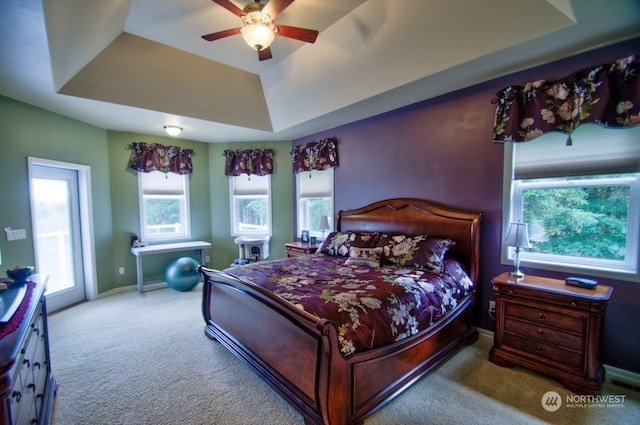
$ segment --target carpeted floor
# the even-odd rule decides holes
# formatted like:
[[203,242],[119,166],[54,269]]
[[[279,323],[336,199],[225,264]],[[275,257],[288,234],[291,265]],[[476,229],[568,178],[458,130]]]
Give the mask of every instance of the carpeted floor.
[[[58,385],[54,408],[53,425],[206,425],[246,424],[275,425],[303,424],[303,419],[250,370],[220,345],[204,336],[200,303],[201,285],[191,292],[180,292],[167,288],[149,291],[142,295],[129,291],[82,304],[49,316],[52,366]],[[549,391],[557,391],[564,402],[571,393],[552,380],[522,369],[501,368],[489,362],[487,356],[492,340],[482,336],[477,343],[464,349],[367,420],[365,425],[486,424],[629,424],[640,419],[640,394],[606,384],[603,394],[624,395],[622,406],[611,407],[589,404],[581,407],[564,405],[556,412],[547,412],[542,405],[542,396]]]

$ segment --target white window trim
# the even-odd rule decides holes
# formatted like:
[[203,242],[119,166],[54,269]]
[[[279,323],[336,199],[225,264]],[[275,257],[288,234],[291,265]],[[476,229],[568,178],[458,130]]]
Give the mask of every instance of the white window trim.
[[[635,269],[640,263],[640,248],[635,253],[631,252],[631,257],[636,259],[635,264],[623,268],[616,261],[617,269],[611,270],[612,263],[605,260],[590,262],[593,264],[582,264],[578,266],[569,260],[561,260],[556,256],[541,254],[530,255],[520,253],[520,267],[556,271],[579,275],[584,275],[636,282],[640,282],[640,270]],[[505,246],[502,242],[511,222],[519,221],[522,213],[511,208],[515,203],[515,197],[513,189],[513,161],[514,151],[512,142],[504,145],[503,194],[503,205],[500,259],[502,265],[513,266],[513,258],[514,248]],[[636,183],[636,196],[630,196],[629,214],[628,219],[629,225],[628,234],[637,239],[640,234],[640,206],[637,194],[638,188]]]
[[189,195],[190,191],[189,186],[189,175],[179,175],[183,178],[184,186],[184,199],[185,197],[184,210],[180,213],[184,218],[185,223],[181,223],[181,228],[184,228],[184,231],[175,234],[150,235],[146,234],[146,220],[145,222],[146,213],[142,181],[141,177],[142,172],[138,172],[139,213],[140,225],[140,238],[143,243],[154,243],[181,240],[187,240],[191,238],[190,205],[190,199]]
[[[272,220],[273,222],[271,175],[266,175],[268,183],[267,184],[267,199],[268,217],[267,232],[261,231],[240,231],[236,228],[235,211],[235,198],[245,196],[243,195],[235,195],[234,182],[236,178],[248,178],[246,174],[242,174],[239,176],[229,176],[229,190],[230,212],[230,222],[231,236],[237,237],[240,236],[272,236]],[[255,197],[255,195],[245,195],[248,197]]]
[[[301,189],[300,181],[304,179],[309,179],[310,174],[312,176],[319,171],[304,171],[296,174],[296,197],[295,201],[296,215],[296,224],[297,236],[301,235],[302,230],[310,230],[308,229],[303,229],[301,224],[300,213]],[[328,218],[331,228],[326,230],[324,233],[325,238],[334,228],[334,218],[333,220],[335,185],[334,186],[335,176],[334,168],[332,168],[321,172],[331,172],[331,195],[330,193],[331,203],[330,214]],[[309,235],[318,237],[320,240],[322,237],[322,232],[312,232]]]

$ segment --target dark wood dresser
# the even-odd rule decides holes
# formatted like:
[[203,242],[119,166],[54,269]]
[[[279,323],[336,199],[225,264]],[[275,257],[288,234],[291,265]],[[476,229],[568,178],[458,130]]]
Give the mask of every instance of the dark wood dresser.
[[304,255],[310,255],[315,253],[320,246],[316,244],[312,244],[297,242],[291,242],[289,243],[285,243],[286,252],[288,258]]
[[[51,370],[45,300],[44,293],[47,277],[42,275],[31,276],[32,283],[31,296],[23,302],[26,308],[16,312],[13,317],[17,319],[22,318],[17,328],[0,339],[0,424],[14,425],[31,424],[49,424],[51,420],[56,383]],[[1,323],[0,328],[11,324]]]
[[505,272],[491,280],[496,303],[494,344],[488,357],[493,363],[503,366],[521,366],[558,379],[567,388],[579,394],[598,394],[601,390],[604,374],[600,353],[603,325],[606,307],[613,291],[611,287],[599,285],[593,290],[568,286],[561,280],[531,276],[515,279]]

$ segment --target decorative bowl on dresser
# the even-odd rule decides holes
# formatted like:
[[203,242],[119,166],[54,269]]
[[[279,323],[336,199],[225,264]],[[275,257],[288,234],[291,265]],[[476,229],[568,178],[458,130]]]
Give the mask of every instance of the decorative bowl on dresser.
[[44,293],[47,277],[36,274],[30,277],[29,282],[20,285],[27,285],[27,292],[19,308],[7,322],[0,323],[0,381],[0,424],[14,425],[31,424],[45,425],[51,422],[54,395],[56,391],[56,383],[51,370],[45,300]]
[[520,366],[556,378],[568,389],[578,394],[600,394],[604,375],[600,352],[605,311],[613,289],[605,285],[597,285],[593,290],[566,285],[563,280],[551,279],[528,275],[521,278],[512,277],[508,272],[491,279],[496,301],[494,344],[488,357],[493,363],[503,366]]

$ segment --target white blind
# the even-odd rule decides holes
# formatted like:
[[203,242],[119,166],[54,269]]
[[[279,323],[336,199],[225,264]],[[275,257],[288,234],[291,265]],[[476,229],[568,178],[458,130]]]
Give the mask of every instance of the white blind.
[[268,195],[269,191],[269,176],[259,176],[253,175],[249,176],[245,174],[241,174],[243,175],[231,177],[233,184],[233,195]]
[[143,194],[148,195],[182,195],[184,192],[184,182],[185,176],[173,173],[163,173],[159,171],[154,171],[149,173],[140,173],[139,172],[142,184]]
[[514,179],[523,179],[634,172],[640,171],[640,126],[628,128],[606,128],[597,124],[583,124],[576,129],[571,136],[573,144],[566,147],[567,134],[561,133],[548,133],[531,141],[514,144]]
[[327,169],[329,170],[317,171],[312,171],[302,172],[298,174],[299,192],[301,198],[324,197],[331,197],[333,192],[333,169]]

